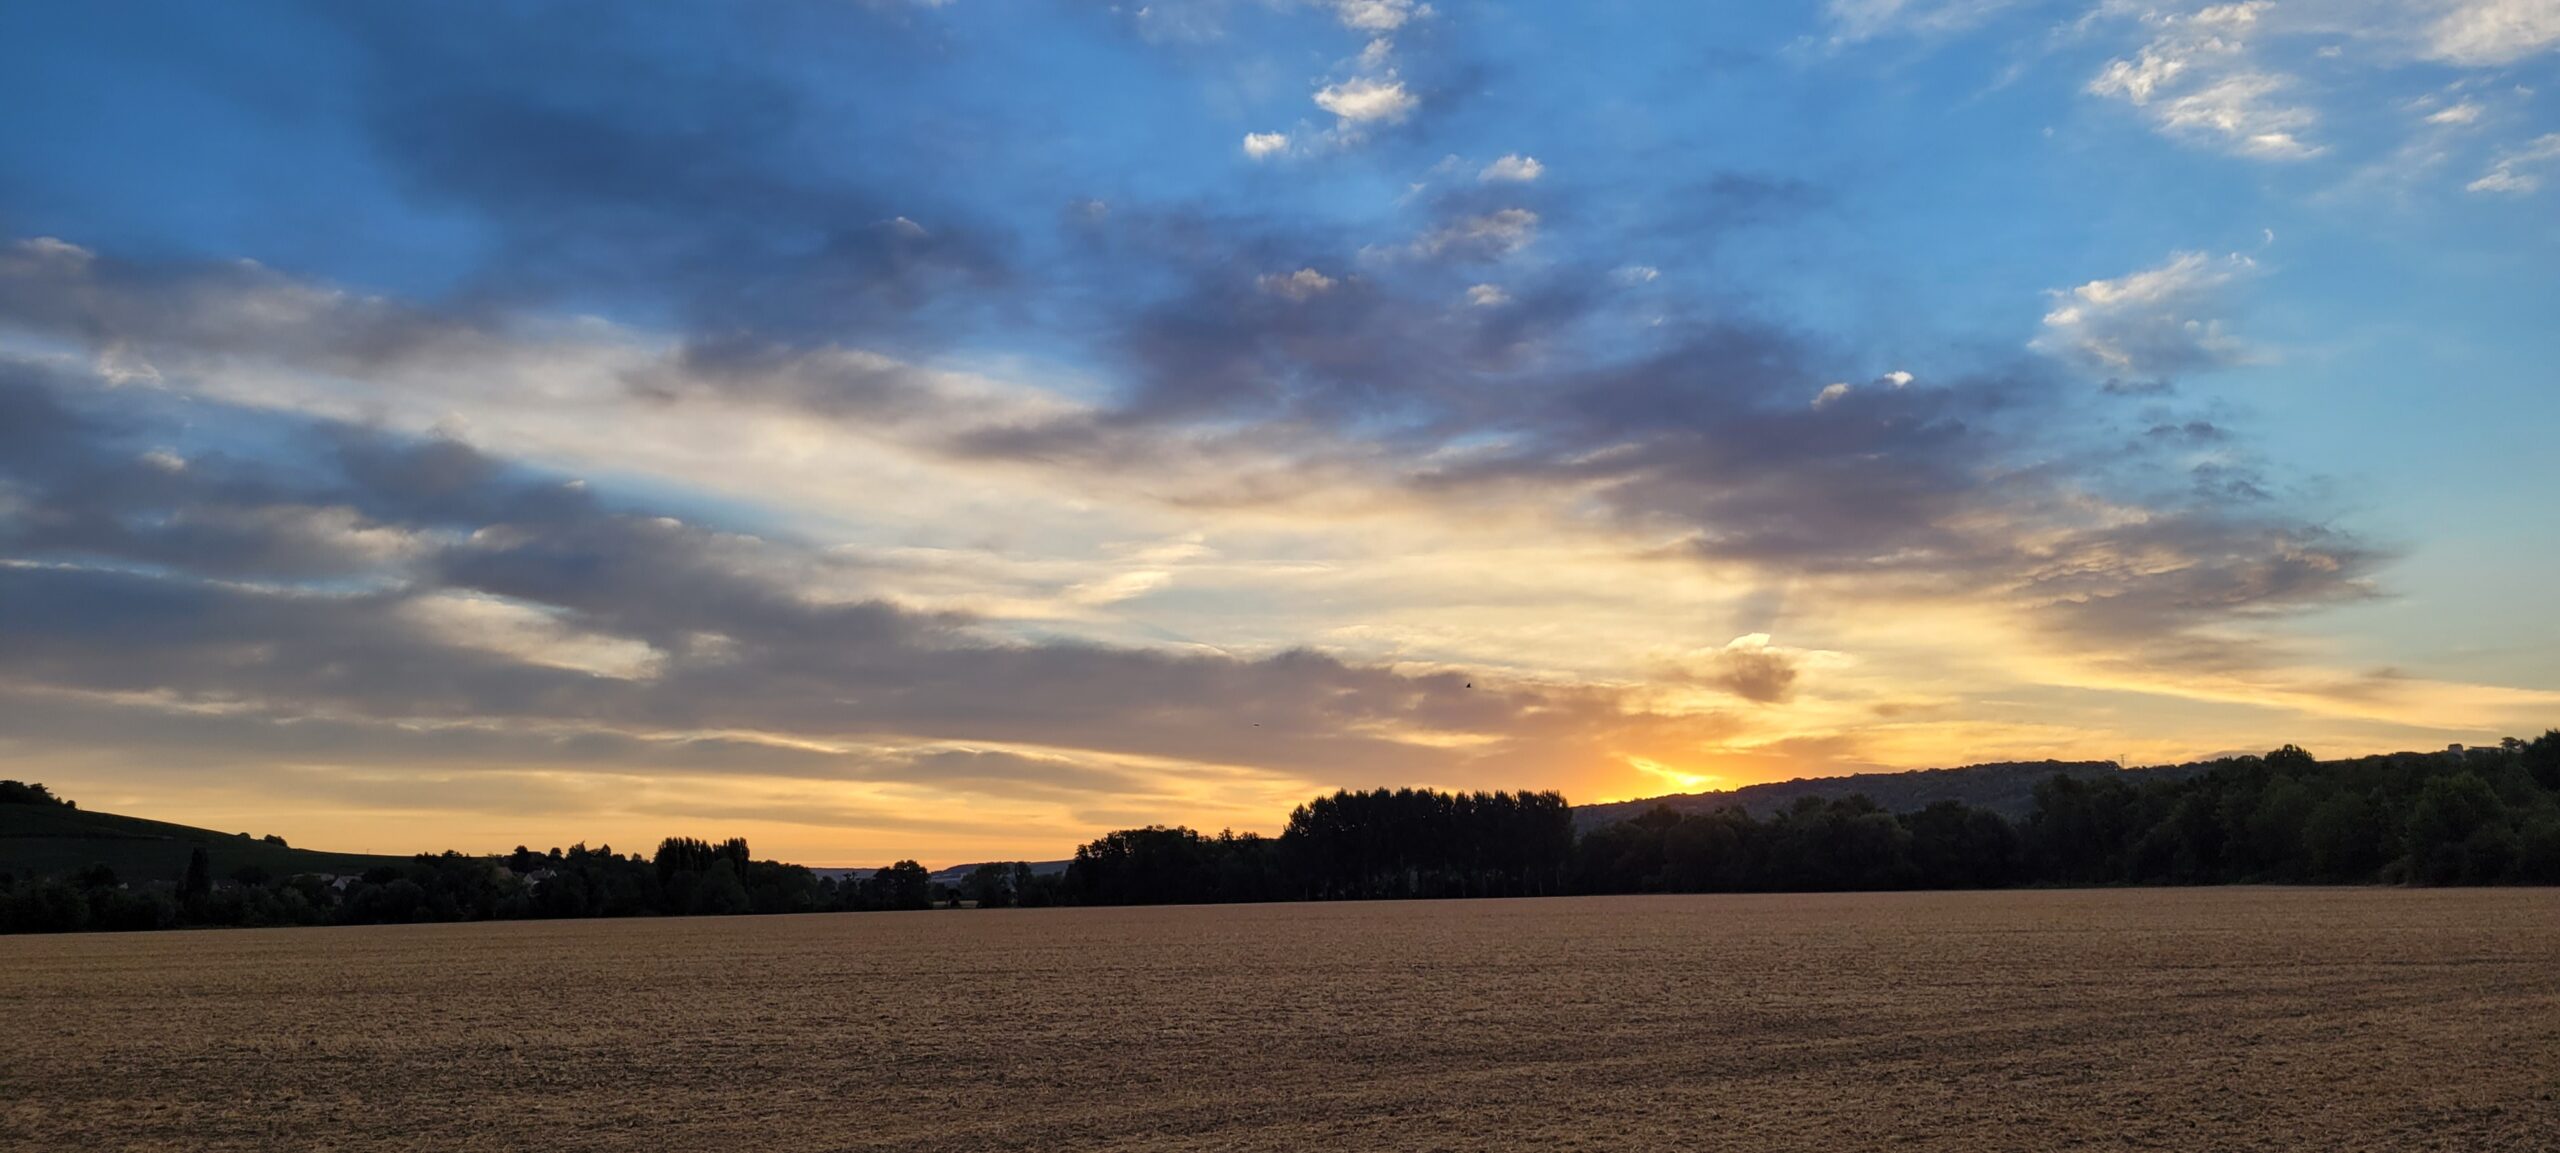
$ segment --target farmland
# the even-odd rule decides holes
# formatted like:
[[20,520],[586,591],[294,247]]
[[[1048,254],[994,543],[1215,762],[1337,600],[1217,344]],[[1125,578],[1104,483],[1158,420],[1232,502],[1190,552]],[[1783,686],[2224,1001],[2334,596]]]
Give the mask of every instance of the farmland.
[[0,1148],[411,1149],[1438,1149],[2553,1148],[2560,1134],[2560,891],[2221,888],[1340,903],[465,924],[0,939]]

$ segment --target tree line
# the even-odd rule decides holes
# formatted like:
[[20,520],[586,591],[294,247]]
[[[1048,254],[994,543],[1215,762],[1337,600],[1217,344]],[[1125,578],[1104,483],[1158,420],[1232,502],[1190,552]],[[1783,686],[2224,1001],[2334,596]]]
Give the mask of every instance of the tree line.
[[[584,846],[481,857],[445,852],[347,877],[270,877],[253,867],[216,879],[200,847],[177,886],[125,885],[102,865],[61,876],[0,879],[0,932],[922,909],[939,904],[1011,907],[1675,892],[1824,891],[2131,884],[2328,883],[2432,885],[2560,884],[2560,730],[2487,748],[2321,762],[2297,747],[2213,762],[2184,778],[2054,776],[2038,785],[2024,820],[1950,801],[1895,814],[1862,797],[1804,799],[1763,819],[1736,807],[1686,815],[1664,806],[1576,836],[1569,804],[1556,792],[1341,791],[1298,806],[1277,837],[1161,826],[1112,831],[1080,847],[1063,873],[1041,873],[1022,861],[981,864],[956,885],[938,885],[916,861],[844,878],[752,856],[746,842],[669,838],[649,857]],[[41,786],[0,781],[0,803],[65,804]]]
[[204,847],[193,848],[177,884],[126,884],[105,864],[60,876],[19,879],[0,872],[0,932],[332,925],[603,917],[763,914],[929,908],[942,895],[919,863],[905,860],[862,876],[824,877],[802,866],[752,858],[744,838],[715,843],[670,837],[652,855],[619,855],[610,847],[537,850],[521,847],[506,855],[427,854],[351,876],[308,873],[278,877],[253,864],[217,878]]
[[1150,904],[1252,901],[1549,895],[1567,892],[1574,839],[1570,804],[1556,792],[1446,792],[1383,788],[1365,792],[1343,791],[1299,805],[1277,838],[1223,832],[1213,838],[1184,827],[1153,827],[1113,832],[1080,848],[1057,885],[1057,899],[1087,904]]
[[1588,834],[1576,845],[1575,886],[1582,892],[1807,891],[2133,884],[2300,883],[2444,885],[2560,884],[2560,730],[2528,743],[2512,739],[2495,748],[2369,757],[2323,763],[2290,744],[2265,756],[2224,758],[2185,778],[2053,776],[2036,786],[2032,810],[2021,822],[1947,801],[1898,815],[1861,798],[1802,800],[1762,821],[1735,809],[1684,815],[1663,807]]

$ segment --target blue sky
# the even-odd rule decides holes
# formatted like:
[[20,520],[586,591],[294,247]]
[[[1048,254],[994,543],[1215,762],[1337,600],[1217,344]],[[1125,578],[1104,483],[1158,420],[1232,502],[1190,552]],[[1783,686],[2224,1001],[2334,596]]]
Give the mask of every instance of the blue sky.
[[2550,518],[2560,178],[2560,8],[2546,0],[2159,4],[2128,0],[1838,0],[1826,5],[1189,0],[1134,4],[847,1],[753,7],[18,6],[0,21],[0,326],[17,457],[0,470],[0,576],[17,583],[0,683],[7,751],[79,796],[286,821],[299,840],[419,830],[467,847],[725,821],[810,861],[1057,853],[1106,823],[1256,825],[1308,789],[1389,781],[1627,796],[1809,773],[2051,755],[2170,759],[2293,739],[2341,752],[2491,739],[2560,717]]

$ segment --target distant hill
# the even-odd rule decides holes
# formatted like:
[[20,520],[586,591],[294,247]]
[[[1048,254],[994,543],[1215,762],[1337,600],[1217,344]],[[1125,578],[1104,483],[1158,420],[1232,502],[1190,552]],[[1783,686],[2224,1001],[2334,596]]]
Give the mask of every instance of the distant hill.
[[[974,862],[930,871],[928,878],[931,883],[957,886],[973,871],[985,862]],[[812,873],[820,878],[840,880],[868,878],[878,871],[878,867],[830,867],[809,867]],[[1046,876],[1063,874],[1071,862],[1066,860],[1027,862],[1034,876]],[[1011,860],[991,863],[1011,865]]]
[[[957,886],[984,862],[953,866],[932,872],[929,877],[932,882]],[[1072,862],[1067,860],[1026,862],[1034,876],[1047,876],[1063,874]],[[1012,862],[993,862],[1010,866]]]
[[[0,803],[0,871],[22,877],[67,873],[96,864],[108,864],[124,882],[177,881],[193,848],[206,848],[217,878],[253,864],[278,877],[301,873],[357,874],[375,866],[404,864],[408,857],[330,852],[280,846],[250,836],[58,805]],[[1836,799],[1861,793],[1893,812],[1915,811],[1939,800],[1953,800],[2022,820],[2032,810],[2034,785],[2058,773],[2081,778],[2122,773],[2161,779],[2182,779],[2206,771],[2203,764],[2122,769],[2109,762],[2038,761],[1983,764],[1956,768],[1797,779],[1717,792],[1673,795],[1574,807],[1574,825],[1578,833],[1634,817],[1659,804],[1681,812],[1704,812],[1736,805],[1762,819],[1808,796]],[[977,865],[972,863],[934,871],[933,881],[956,885]],[[1035,875],[1064,873],[1067,861],[1031,862]],[[812,870],[823,876],[868,876],[874,869],[823,868]]]
[[2155,779],[2183,779],[2206,771],[2203,764],[2124,769],[2111,762],[2045,761],[1983,764],[1954,768],[1800,779],[1747,786],[1735,790],[1676,795],[1574,807],[1575,830],[1586,831],[1639,815],[1659,804],[1684,813],[1705,812],[1736,805],[1763,819],[1808,796],[1835,800],[1861,793],[1892,812],[1916,811],[1940,800],[1952,800],[2021,820],[2032,811],[2034,785],[2057,774],[2086,778],[2121,773]]
[[194,847],[206,848],[214,877],[224,878],[252,864],[278,877],[302,873],[356,874],[374,866],[404,863],[408,858],[307,850],[283,846],[249,836],[50,804],[0,804],[0,870],[21,877],[69,873],[95,864],[106,864],[126,883],[180,880]]

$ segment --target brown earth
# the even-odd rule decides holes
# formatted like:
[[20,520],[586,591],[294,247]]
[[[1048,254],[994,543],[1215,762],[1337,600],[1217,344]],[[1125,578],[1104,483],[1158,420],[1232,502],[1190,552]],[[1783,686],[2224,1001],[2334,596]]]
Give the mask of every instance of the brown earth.
[[0,1149],[1464,1150],[1469,1149],[2560,1149],[2560,892],[2208,889],[1959,894],[1687,897],[925,913],[0,938]]

